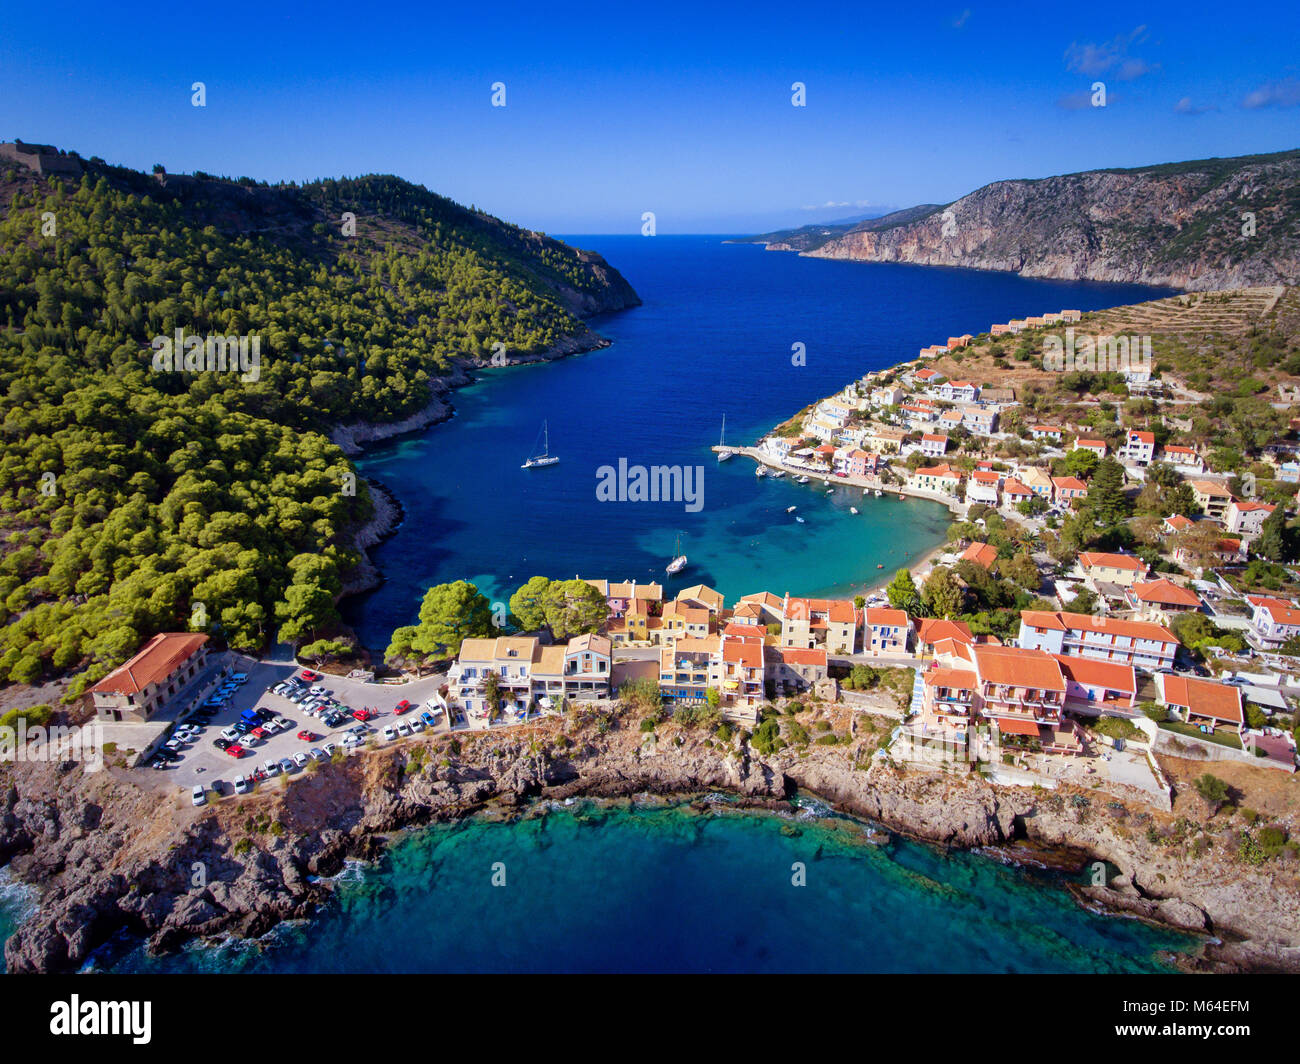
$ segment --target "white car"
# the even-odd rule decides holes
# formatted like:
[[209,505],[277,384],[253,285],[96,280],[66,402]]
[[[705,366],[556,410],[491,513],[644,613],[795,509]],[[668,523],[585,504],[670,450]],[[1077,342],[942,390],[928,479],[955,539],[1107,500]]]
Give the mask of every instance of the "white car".
[[358,747],[362,744],[362,740],[360,736],[351,732],[343,736],[342,742],[345,747],[354,748]]
[[228,727],[221,732],[221,737],[231,742],[238,742],[242,737],[241,733],[233,727]]
[[280,731],[289,729],[292,725],[292,722],[283,717],[274,717],[274,723]]
[[185,747],[186,743],[183,739],[174,738],[167,741],[164,745],[165,749],[175,752],[179,752]]
[[328,760],[328,756],[321,748],[312,748],[309,752],[311,758],[318,762],[322,762]]
[[413,733],[411,727],[405,720],[398,722],[396,726],[398,734],[403,736],[410,737]]
[[269,776],[276,776],[281,770],[280,763],[275,759],[269,758],[264,761],[263,767]]
[[382,734],[385,740],[392,741],[397,738],[397,734],[391,725],[386,725],[383,729]]
[[241,775],[235,777],[233,783],[235,792],[238,794],[248,793],[252,789],[250,781]]
[[425,723],[417,717],[412,717],[408,722],[404,721],[403,724],[408,724],[412,731],[422,731],[425,727]]
[[299,751],[292,755],[293,762],[299,768],[303,768],[308,762],[309,758],[307,754],[301,751]]
[[338,748],[336,743],[327,743],[322,747],[323,751],[328,758],[332,758]]
[[207,801],[205,789],[202,785],[197,785],[192,788],[191,797],[192,805],[196,807],[205,805]]

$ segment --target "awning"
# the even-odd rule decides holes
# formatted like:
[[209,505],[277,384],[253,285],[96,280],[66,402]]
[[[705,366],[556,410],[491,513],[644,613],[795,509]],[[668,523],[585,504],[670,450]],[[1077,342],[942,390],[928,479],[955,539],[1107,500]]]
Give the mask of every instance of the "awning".
[[730,690],[736,690],[739,686],[738,681],[733,680],[729,680],[724,682],[724,687]]
[[1031,720],[1020,720],[1000,718],[997,721],[999,731],[1004,734],[1016,734],[1039,737],[1039,725]]

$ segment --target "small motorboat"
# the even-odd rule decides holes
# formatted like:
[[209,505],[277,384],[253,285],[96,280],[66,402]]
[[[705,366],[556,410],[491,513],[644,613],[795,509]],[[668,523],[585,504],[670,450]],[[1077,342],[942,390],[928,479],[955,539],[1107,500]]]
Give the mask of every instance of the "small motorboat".
[[795,519],[798,523],[806,523],[804,517],[797,515]]
[[757,466],[755,473],[756,477],[763,478],[768,475],[766,467],[761,464]]
[[883,563],[878,563],[876,567],[878,568],[876,569],[882,569],[884,568]]
[[850,509],[851,514],[856,515],[860,512],[856,507],[851,506]]
[[877,497],[881,497],[883,493],[880,489],[875,489],[873,494]]
[[805,484],[809,483],[809,477],[805,475],[801,475],[796,479],[796,483]]
[[774,470],[769,474],[772,478],[777,479],[781,478],[785,476],[785,470]]
[[797,506],[792,505],[786,509],[786,513],[791,513],[796,512]]

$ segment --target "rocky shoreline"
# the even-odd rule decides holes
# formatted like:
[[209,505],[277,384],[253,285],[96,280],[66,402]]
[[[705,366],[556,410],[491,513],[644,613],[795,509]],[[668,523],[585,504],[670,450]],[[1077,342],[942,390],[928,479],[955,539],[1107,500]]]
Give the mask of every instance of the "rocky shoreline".
[[328,881],[349,858],[374,859],[394,830],[496,810],[513,817],[536,809],[536,801],[576,798],[626,799],[645,794],[685,798],[719,790],[738,796],[741,808],[785,810],[796,791],[817,795],[836,810],[920,840],[962,848],[996,848],[1000,857],[1040,864],[1044,854],[1072,869],[1100,859],[1112,865],[1108,887],[1079,887],[1081,902],[1216,938],[1181,963],[1190,971],[1300,971],[1300,886],[1294,876],[1243,866],[1225,853],[1191,854],[1150,842],[1133,822],[1153,819],[1149,810],[1090,794],[997,787],[977,777],[905,770],[874,762],[866,770],[841,747],[814,747],[761,758],[738,737],[725,745],[705,733],[664,725],[648,740],[628,717],[551,720],[532,729],[442,737],[366,751],[303,775],[288,785],[264,784],[257,794],[198,809],[118,768],[88,776],[77,765],[9,765],[0,778],[0,857],[20,880],[42,885],[41,908],[4,945],[10,972],[76,971],[97,948],[124,931],[165,952],[195,938],[260,936],[283,920],[311,917],[330,894]]

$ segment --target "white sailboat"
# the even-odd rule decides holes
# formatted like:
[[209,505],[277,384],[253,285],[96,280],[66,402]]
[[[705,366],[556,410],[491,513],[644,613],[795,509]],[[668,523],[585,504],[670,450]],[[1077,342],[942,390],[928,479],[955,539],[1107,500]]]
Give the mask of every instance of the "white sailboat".
[[543,447],[540,455],[536,453],[536,440],[534,446],[534,454],[527,458],[520,468],[525,469],[556,464],[559,460],[558,456],[549,456],[549,441],[548,422],[544,421],[539,437],[543,439]]
[[[724,462],[732,457],[732,452],[725,450],[721,450],[718,454],[718,463]],[[725,412],[722,417],[722,426],[719,444],[719,447],[725,447]]]
[[666,573],[671,575],[681,571],[686,567],[688,560],[686,556],[680,552],[680,534],[677,538],[674,551],[674,556],[666,568]]

